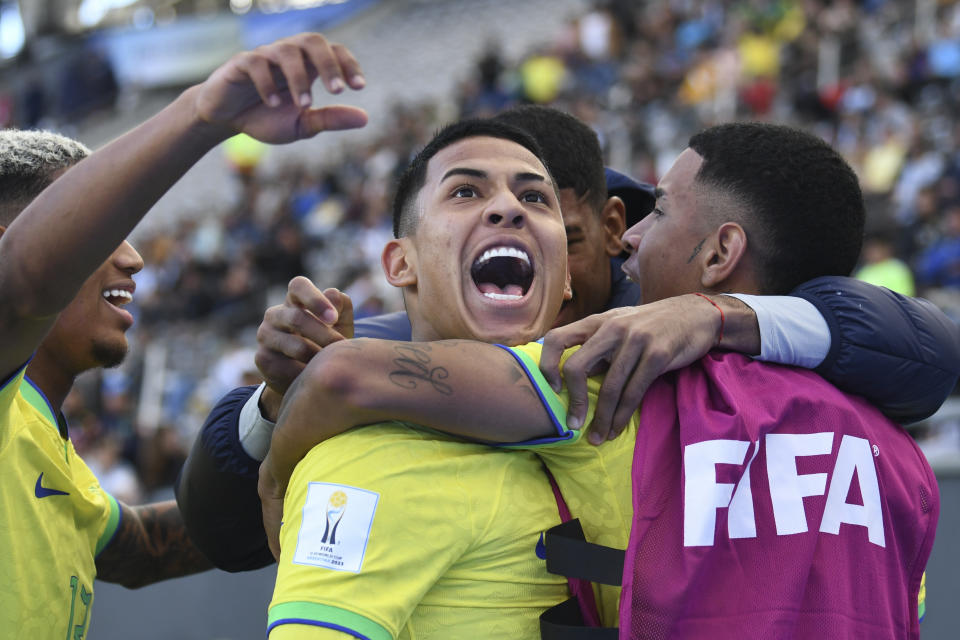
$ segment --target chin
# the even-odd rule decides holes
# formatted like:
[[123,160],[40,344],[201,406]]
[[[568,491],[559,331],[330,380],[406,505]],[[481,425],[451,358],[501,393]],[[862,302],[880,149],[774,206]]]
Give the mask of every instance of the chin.
[[125,339],[117,342],[98,341],[94,342],[92,349],[93,357],[100,367],[107,368],[112,368],[120,365],[124,360],[128,351],[128,345]]

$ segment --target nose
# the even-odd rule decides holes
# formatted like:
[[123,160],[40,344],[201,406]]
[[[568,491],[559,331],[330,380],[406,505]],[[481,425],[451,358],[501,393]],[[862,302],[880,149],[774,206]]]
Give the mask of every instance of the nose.
[[639,221],[625,231],[621,238],[625,251],[631,254],[635,252],[646,229],[645,221],[652,216],[647,216]]
[[114,265],[119,269],[130,275],[132,275],[143,269],[144,262],[141,256],[129,242],[124,241],[115,251],[111,258]]
[[486,223],[495,226],[504,226],[519,229],[524,227],[526,214],[520,201],[514,193],[508,189],[503,189],[491,200],[484,211],[484,218]]

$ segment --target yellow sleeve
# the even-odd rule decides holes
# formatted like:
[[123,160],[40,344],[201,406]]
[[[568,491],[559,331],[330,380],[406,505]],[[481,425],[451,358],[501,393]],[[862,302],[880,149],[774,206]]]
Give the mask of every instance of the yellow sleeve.
[[[530,382],[554,424],[555,433],[547,437],[516,443],[501,445],[512,448],[537,449],[550,446],[574,444],[580,440],[585,429],[571,430],[566,427],[567,411],[569,400],[566,387],[558,394],[551,388],[539,369],[542,347],[540,341],[512,347],[499,346],[512,355],[524,370]],[[597,395],[602,378],[595,377],[588,380],[588,411],[584,424],[589,425],[593,417]],[[576,346],[565,351],[561,357],[561,365],[580,348]]]
[[305,625],[341,631],[374,640],[395,639],[426,592],[467,549],[479,528],[471,521],[474,508],[452,477],[450,464],[438,464],[437,442],[402,427],[384,425],[349,431],[314,448],[297,467],[288,486],[281,530],[281,554],[273,600],[270,606],[268,628]]

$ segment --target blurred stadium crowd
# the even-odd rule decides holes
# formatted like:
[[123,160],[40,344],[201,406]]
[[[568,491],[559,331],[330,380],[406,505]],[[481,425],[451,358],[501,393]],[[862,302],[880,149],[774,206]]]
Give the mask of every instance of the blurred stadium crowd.
[[335,165],[316,168],[293,162],[269,172],[260,171],[266,149],[246,138],[233,139],[222,149],[232,169],[232,184],[224,185],[222,197],[232,204],[225,217],[184,221],[177,230],[137,240],[147,266],[137,278],[131,357],[122,367],[82,379],[64,406],[76,447],[112,494],[133,504],[170,485],[209,407],[229,388],[257,380],[251,345],[264,309],[282,295],[291,276],[305,273],[321,286],[336,286],[351,294],[358,317],[398,309],[401,299],[380,278],[379,251],[390,232],[390,188],[398,172],[439,125],[460,115],[486,115],[520,102],[552,104],[568,110],[597,129],[609,165],[653,183],[694,132],[710,124],[737,119],[766,120],[801,125],[838,147],[860,174],[868,206],[868,235],[858,276],[907,294],[929,297],[960,323],[960,110],[960,3],[930,0],[782,0],[778,2],[698,0],[648,1],[613,0],[588,7],[549,42],[512,61],[491,43],[456,90],[454,112],[435,101],[396,103],[375,137],[345,147]]

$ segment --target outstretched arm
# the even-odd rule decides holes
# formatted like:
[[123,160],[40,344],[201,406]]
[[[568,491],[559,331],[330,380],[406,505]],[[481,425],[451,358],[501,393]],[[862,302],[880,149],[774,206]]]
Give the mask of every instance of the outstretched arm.
[[321,74],[331,90],[339,92],[346,82],[358,89],[364,82],[354,59],[344,47],[331,47],[320,34],[301,34],[232,58],[203,83],[190,88],[156,116],[77,164],[51,185],[11,224],[0,239],[0,330],[4,337],[0,350],[0,378],[13,371],[31,355],[59,312],[70,302],[86,278],[110,255],[162,194],[211,148],[234,133],[243,132],[268,143],[283,143],[310,137],[325,129],[344,129],[365,125],[366,113],[353,107],[310,108],[310,83]]
[[133,507],[121,503],[121,520],[115,535],[108,545],[96,558],[97,578],[109,582],[118,583],[129,588],[139,588],[162,580],[188,575],[209,569],[213,566],[190,540],[175,502],[171,501]]

